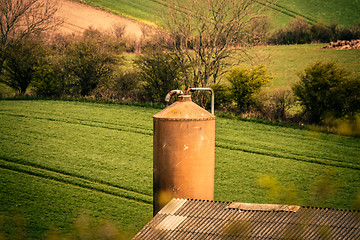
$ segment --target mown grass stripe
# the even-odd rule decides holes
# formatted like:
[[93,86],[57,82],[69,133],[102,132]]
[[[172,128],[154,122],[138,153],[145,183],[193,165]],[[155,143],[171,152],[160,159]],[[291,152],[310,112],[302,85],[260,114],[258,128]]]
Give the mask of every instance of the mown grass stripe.
[[280,154],[283,156],[288,156],[289,159],[293,158],[293,156],[297,157],[315,159],[320,159],[326,161],[334,162],[339,163],[343,163],[345,164],[349,162],[346,162],[341,159],[336,159],[325,156],[322,153],[322,156],[314,156],[314,152],[309,152],[305,155],[304,153],[299,153],[290,148],[276,147],[274,145],[266,146],[262,146],[260,147],[256,145],[258,144],[250,145],[244,142],[240,141],[229,140],[222,138],[221,139],[217,138],[216,142],[221,144],[226,145],[228,144],[232,146],[245,146],[242,148],[251,149],[256,149],[253,151],[257,152],[260,151],[264,151],[270,154],[274,153],[276,154]]
[[[128,127],[129,124],[132,124],[131,128],[133,128],[137,129],[151,132],[152,130],[153,129],[141,126],[136,125],[135,126],[133,122],[126,121],[122,121],[120,124],[118,119],[116,119],[116,122],[112,122],[100,121],[93,119],[86,119],[80,118],[70,115],[68,115],[66,119],[61,114],[57,116],[56,117],[54,112],[48,112],[32,111],[25,115],[23,110],[23,114],[16,114],[8,112],[5,111],[0,109],[0,115],[2,111],[6,114],[11,115],[16,115],[32,117],[42,119],[47,119],[51,121],[55,121],[55,120],[67,122],[73,122],[68,119],[75,120],[82,122],[89,122],[87,121],[103,124],[107,124],[111,125],[124,127]],[[33,116],[36,115],[50,115],[54,116],[51,118],[47,117],[43,117]]]
[[234,145],[222,143],[223,142],[216,141],[214,146],[221,148],[231,150],[240,151],[249,153],[256,154],[278,158],[293,160],[298,161],[311,163],[323,165],[349,169],[360,170],[360,167],[351,164],[347,164],[342,162],[331,162],[327,160],[319,160],[307,158],[301,158],[294,156],[286,156],[282,154],[274,152],[268,152],[262,151],[259,149],[253,149],[242,147],[238,145]]
[[55,172],[47,171],[43,169],[33,167],[6,161],[7,160],[0,159],[0,166],[1,168],[33,176],[51,180],[79,187],[86,189],[95,191],[114,196],[126,199],[127,200],[145,204],[152,204],[152,199],[148,198],[144,198],[143,196],[137,196],[134,194],[130,194],[129,191],[120,191],[123,189],[115,189],[110,186],[105,186],[102,184],[96,183],[83,179],[61,174]]
[[18,166],[22,166],[28,168],[34,169],[54,175],[59,176],[63,176],[61,177],[71,179],[74,181],[82,182],[85,184],[89,184],[102,186],[103,188],[107,188],[123,192],[128,195],[135,195],[135,199],[141,199],[145,202],[152,203],[152,197],[151,195],[120,186],[103,181],[90,178],[85,176],[74,174],[64,171],[43,166],[39,164],[33,163],[18,159],[2,156],[0,156],[0,161],[5,162],[9,164],[14,164]]
[[[6,113],[2,112],[1,115],[26,118],[42,120],[46,120],[50,121],[59,122],[70,124],[76,124],[86,126],[95,127],[99,127],[111,130],[121,131],[137,133],[152,136],[152,130],[148,130],[144,128],[140,128],[126,125],[116,124],[117,125],[122,127],[123,128],[119,128],[108,126],[99,125],[88,123],[89,120],[78,119],[74,118],[73,120],[65,119],[58,119],[49,117],[45,117],[31,116],[22,114]],[[109,124],[114,125],[114,124],[102,122],[105,124]],[[100,121],[96,123],[100,123],[102,123]],[[92,121],[95,123],[97,122],[96,121]],[[74,120],[78,120],[79,121],[74,121]]]
[[[249,146],[245,144],[240,146],[237,142],[222,140],[216,139],[216,146],[225,149],[234,150],[246,152],[254,154],[269,156],[279,158],[292,160],[312,163],[324,165],[351,169],[360,170],[360,166],[353,164],[344,162],[340,160],[332,159],[325,157],[305,156],[305,157],[299,154],[296,154],[290,151],[286,151],[286,153],[281,153],[270,149],[262,148],[256,148]],[[9,113],[4,111],[0,113],[1,114],[16,117],[20,117],[34,119],[53,121],[66,123],[71,124],[76,124],[86,126],[102,128],[111,130],[129,132],[152,136],[152,130],[144,128],[140,128],[126,125],[122,125],[117,123],[109,123],[101,121],[91,120],[85,120],[78,118],[64,119],[60,119],[48,117],[42,117],[19,114]],[[113,185],[112,186],[124,189],[125,188]],[[112,127],[115,126],[120,126],[123,128]],[[106,184],[110,186],[109,182],[104,184]],[[134,191],[133,189],[128,191]],[[85,176],[80,176],[83,178]],[[145,193],[141,193],[145,195]]]
[[[290,17],[296,18],[297,17],[301,17],[305,19],[312,24],[314,24],[316,21],[313,19],[309,17],[292,10],[289,9],[275,2],[274,2],[270,4],[269,7],[274,10],[284,14]],[[262,5],[267,6],[266,4],[261,1],[257,1],[258,3]]]

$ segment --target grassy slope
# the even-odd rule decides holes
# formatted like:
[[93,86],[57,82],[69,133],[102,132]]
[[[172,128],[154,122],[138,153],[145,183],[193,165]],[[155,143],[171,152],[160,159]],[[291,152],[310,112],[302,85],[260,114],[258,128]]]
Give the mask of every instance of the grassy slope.
[[328,0],[324,1],[312,0],[279,0],[277,3],[285,9],[296,12],[302,15],[312,19],[316,21],[321,21],[327,24],[331,23],[336,22],[342,25],[349,26],[359,23],[360,19],[360,0]]
[[[333,22],[337,22],[342,25],[354,25],[360,21],[360,0],[329,0],[325,1],[311,0],[278,0],[276,9],[271,13],[275,15],[273,20],[277,26],[283,26],[293,18],[293,17],[300,16],[316,21],[322,21],[328,24]],[[114,12],[119,14],[123,14],[138,19],[154,22],[159,22],[160,18],[158,15],[158,11],[166,12],[166,0],[85,0],[86,3],[100,7]]]
[[74,229],[74,223],[84,215],[89,215],[89,221],[95,219],[98,224],[93,232],[100,228],[99,225],[106,221],[110,221],[124,234],[134,235],[140,229],[151,219],[152,205],[145,204],[118,197],[111,194],[106,194],[74,185],[70,183],[48,179],[47,174],[43,177],[35,176],[31,168],[26,168],[27,172],[24,173],[18,170],[11,170],[1,167],[0,172],[2,179],[0,182],[1,193],[0,208],[0,216],[2,220],[0,227],[0,236],[4,233],[11,233],[6,239],[19,239],[10,235],[17,232],[14,228],[13,224],[19,224],[18,215],[25,218],[25,227],[21,230],[25,230],[26,239],[44,239],[50,228],[62,234],[71,232],[80,233]]
[[[70,223],[84,210],[90,211],[96,218],[109,218],[127,232],[134,233],[140,229],[152,216],[151,195],[152,168],[151,131],[151,121],[144,131],[142,122],[139,126],[129,123],[137,120],[137,116],[131,108],[128,112],[124,106],[121,111],[107,106],[55,102],[7,102],[1,101],[1,157],[0,166],[11,175],[10,179],[2,177],[1,205],[1,214],[10,215],[14,209],[20,209],[25,215],[28,221],[30,236],[35,237],[51,224],[59,228],[69,230]],[[15,179],[26,179],[18,184]],[[150,111],[146,116],[151,119]]]
[[[360,76],[360,50],[352,49],[354,50],[335,50],[323,49],[321,48],[327,44],[307,44],[303,45],[272,46],[252,48],[251,52],[255,55],[265,58],[264,62],[272,73],[274,77],[273,82],[270,88],[273,90],[278,89],[286,89],[291,87],[295,82],[299,80],[298,74],[304,71],[305,68],[317,61],[325,61],[323,62],[333,61],[350,72],[354,76]],[[257,64],[262,63],[259,60]]]
[[[16,210],[22,212],[26,219],[29,235],[35,238],[46,231],[51,226],[66,232],[71,231],[73,219],[84,211],[88,212],[97,219],[106,218],[114,222],[123,230],[132,234],[139,230],[151,217],[152,173],[152,115],[160,110],[130,106],[53,101],[0,101],[0,153],[1,184],[0,201],[0,215],[4,215],[7,221]],[[292,203],[304,205],[314,205],[341,208],[352,208],[354,199],[360,192],[360,172],[359,139],[324,134],[301,130],[233,120],[216,118],[216,169],[215,196],[216,200],[227,201]],[[314,198],[314,189],[325,182],[331,194],[322,203]],[[268,195],[266,190],[259,187],[259,179],[264,179],[277,190],[272,195]],[[10,231],[12,224],[4,224],[5,228]],[[284,197],[281,192],[288,193]]]
[[[312,132],[246,122],[223,119],[217,119],[216,155],[217,159],[216,180],[216,192],[219,199],[225,201],[262,202],[275,202],[289,203],[293,202],[288,197],[295,195],[293,203],[303,205],[317,205],[313,201],[313,187],[318,184],[322,177],[327,178],[333,175],[333,179],[327,179],[326,183],[331,185],[333,180],[341,192],[331,197],[325,205],[330,204],[336,199],[339,205],[335,204],[334,207],[345,206],[347,201],[354,198],[360,189],[356,186],[360,183],[360,176],[359,169],[352,169],[352,167],[359,166],[359,153],[355,151],[359,148],[358,139],[343,138],[335,135],[316,134]],[[265,175],[271,175],[280,182],[280,189],[290,189],[288,196],[279,196],[272,198],[267,198],[263,189],[259,189],[258,180]],[[355,189],[355,195],[346,197],[342,194],[348,194],[353,190],[349,189]],[[342,184],[346,181],[351,185],[346,186]]]
[[146,1],[136,0],[85,0],[81,1],[93,6],[98,7],[111,12],[122,15],[127,16],[131,18],[151,22],[158,22],[160,19],[158,15],[158,11],[163,11],[167,8],[163,5],[167,5],[160,0],[159,1],[145,0]]

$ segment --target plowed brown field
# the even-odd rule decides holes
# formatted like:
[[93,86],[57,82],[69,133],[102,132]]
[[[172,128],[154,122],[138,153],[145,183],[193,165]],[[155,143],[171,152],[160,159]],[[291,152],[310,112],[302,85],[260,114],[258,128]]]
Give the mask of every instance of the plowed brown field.
[[122,26],[126,26],[125,30],[125,34],[138,38],[142,35],[141,27],[141,23],[136,22],[127,18],[120,16],[107,12],[101,10],[78,2],[69,0],[52,0],[57,2],[58,8],[56,15],[56,17],[61,18],[64,23],[59,27],[59,31],[66,34],[79,33],[86,29],[90,27],[100,30],[105,31],[111,30],[120,25]]

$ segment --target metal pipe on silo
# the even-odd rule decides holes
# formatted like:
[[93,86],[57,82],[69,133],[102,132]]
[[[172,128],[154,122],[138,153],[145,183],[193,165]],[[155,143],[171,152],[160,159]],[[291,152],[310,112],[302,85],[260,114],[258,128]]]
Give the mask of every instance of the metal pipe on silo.
[[214,114],[214,93],[213,89],[209,88],[190,88],[186,91],[186,95],[188,95],[190,91],[210,91],[211,93],[211,114],[215,115]]
[[[153,211],[154,215],[173,198],[184,198],[208,200],[214,200],[214,180],[215,158],[215,116],[191,101],[191,96],[186,94],[179,90],[172,90],[165,99],[169,100],[172,94],[179,94],[177,101],[153,116]],[[210,90],[208,89],[189,89],[187,92],[198,90]]]

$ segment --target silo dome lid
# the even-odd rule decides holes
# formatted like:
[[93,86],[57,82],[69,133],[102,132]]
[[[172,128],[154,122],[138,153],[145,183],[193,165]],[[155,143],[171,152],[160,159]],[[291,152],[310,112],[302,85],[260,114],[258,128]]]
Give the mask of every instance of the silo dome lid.
[[198,121],[207,120],[214,120],[215,116],[198,105],[191,101],[191,99],[190,95],[183,95],[178,97],[180,100],[172,104],[158,113],[153,116],[153,118],[164,120],[176,120],[180,121],[193,120],[200,120]]

